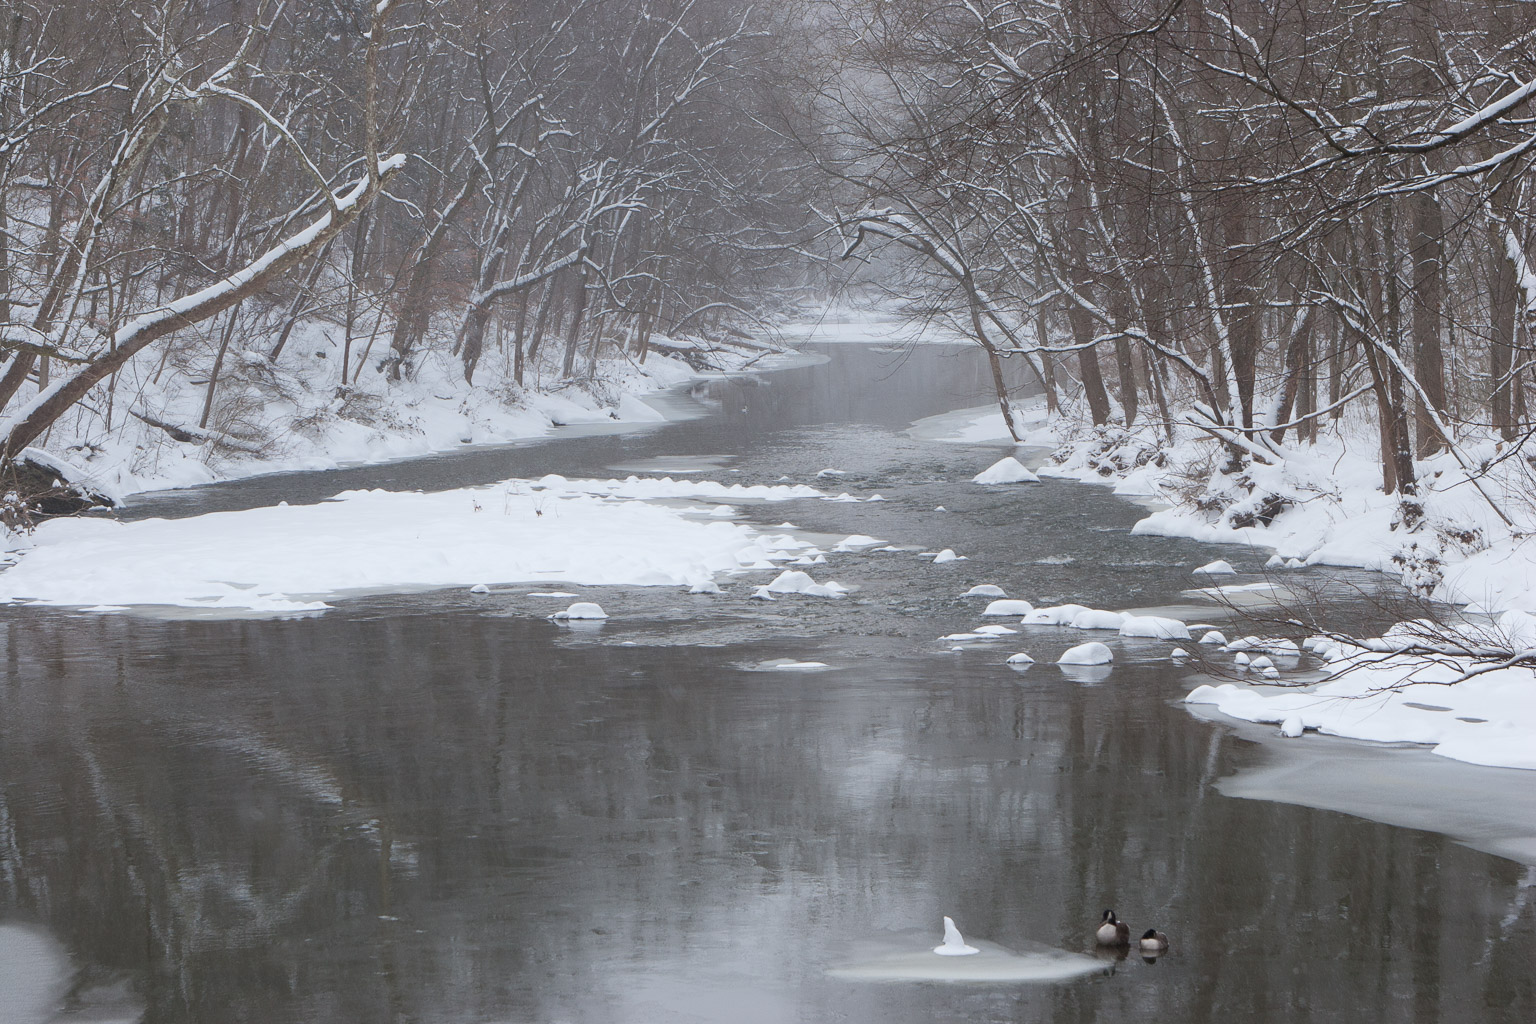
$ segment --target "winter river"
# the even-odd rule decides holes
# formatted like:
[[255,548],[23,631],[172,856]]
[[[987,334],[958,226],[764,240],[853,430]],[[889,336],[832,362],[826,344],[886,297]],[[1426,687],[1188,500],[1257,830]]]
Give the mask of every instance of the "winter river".
[[[724,595],[690,595],[681,588],[498,587],[350,597],[318,617],[226,619],[9,608],[0,612],[0,1020],[195,1022],[554,1022],[1329,1021],[1528,1021],[1536,1018],[1536,874],[1469,823],[1458,840],[1411,827],[1413,797],[1449,778],[1467,794],[1530,792],[1529,775],[1467,766],[1310,735],[1277,752],[1272,729],[1211,724],[1177,702],[1195,683],[1161,642],[1027,626],[994,644],[938,641],[978,625],[984,601],[958,595],[985,582],[1039,604],[1162,609],[1227,627],[1219,607],[1192,608],[1190,569],[1220,557],[1255,572],[1268,553],[1128,535],[1143,509],[1098,487],[1061,481],[992,489],[967,482],[1007,450],[918,439],[904,432],[914,420],[988,400],[984,363],[968,348],[923,347],[908,356],[848,344],[826,349],[827,362],[696,387],[704,415],[637,434],[591,434],[336,472],[274,476],[136,500],[136,517],[316,501],[346,488],[439,489],[556,472],[572,478],[699,473],[730,483],[798,482],[881,502],[806,499],[740,508],[749,523],[790,523],[829,551],[815,575],[855,588],[849,599],[747,599],[768,572],[727,580]],[[946,914],[984,951],[1088,953],[1103,908],[1172,939],[1161,959],[1098,957],[1072,980],[915,980],[904,965],[929,962]],[[1338,772],[1371,792],[1353,797],[1312,775],[1279,803],[1273,776],[1293,759],[1325,748]],[[1065,647],[1099,637],[1116,649],[1113,669],[1066,672],[1051,663]],[[608,620],[560,626],[544,617],[570,601],[528,596],[555,589],[603,603]],[[830,551],[850,533],[882,539],[897,550]],[[1040,662],[1021,672],[1002,665],[1018,649]],[[967,557],[937,565],[922,555],[945,547]],[[782,671],[780,659],[825,663],[822,670]]]

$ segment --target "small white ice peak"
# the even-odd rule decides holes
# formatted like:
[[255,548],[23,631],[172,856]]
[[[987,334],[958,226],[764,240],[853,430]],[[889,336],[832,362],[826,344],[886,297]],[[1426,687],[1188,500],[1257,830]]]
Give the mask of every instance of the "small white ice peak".
[[944,939],[941,945],[934,947],[933,952],[938,955],[949,956],[962,956],[975,954],[980,952],[978,948],[967,945],[956,925],[950,917],[946,916],[943,918],[944,928]]

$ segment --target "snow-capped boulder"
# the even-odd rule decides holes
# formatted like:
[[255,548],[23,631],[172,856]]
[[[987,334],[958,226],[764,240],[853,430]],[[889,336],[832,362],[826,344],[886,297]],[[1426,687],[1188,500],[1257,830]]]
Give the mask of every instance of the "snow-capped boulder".
[[1136,616],[1126,615],[1119,629],[1120,635],[1128,637],[1141,637],[1168,640],[1189,640],[1191,636],[1185,623],[1176,619],[1158,616]]
[[607,613],[596,602],[575,602],[564,610],[554,613],[551,618],[561,620],[598,620],[608,618]]
[[933,564],[941,564],[961,559],[952,549],[946,548],[936,554],[933,560]]
[[1033,606],[1028,601],[1017,599],[1004,599],[990,602],[982,612],[982,616],[1024,616],[1034,611]]
[[1237,570],[1226,560],[1217,560],[1192,570],[1193,575],[1235,575]]
[[1069,624],[1074,628],[1086,630],[1120,630],[1128,617],[1122,613],[1111,611],[1095,609],[1086,609],[1072,618]]
[[1067,649],[1058,659],[1057,664],[1062,665],[1103,665],[1113,663],[1113,654],[1110,648],[1104,644],[1096,642],[1090,642]]
[[1204,645],[1225,646],[1227,643],[1227,638],[1219,631],[1212,630],[1207,632],[1199,639],[1198,643]]
[[1038,476],[1013,457],[1009,456],[1002,459],[972,478],[972,482],[989,485],[1031,482],[1039,482]]
[[1023,616],[1022,623],[1028,625],[1070,625],[1075,616],[1090,609],[1078,604],[1065,604],[1061,605],[1034,609]]
[[1001,587],[993,584],[980,584],[971,588],[960,596],[965,597],[981,597],[1006,598],[1007,594]]
[[1005,664],[1017,666],[1025,666],[1033,664],[1035,659],[1025,652],[1020,652],[1007,657]]

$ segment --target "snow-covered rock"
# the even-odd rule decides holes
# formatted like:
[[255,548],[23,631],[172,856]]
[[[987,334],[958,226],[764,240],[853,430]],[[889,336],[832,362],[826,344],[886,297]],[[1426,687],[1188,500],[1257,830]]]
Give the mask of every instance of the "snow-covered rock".
[[1237,570],[1226,560],[1217,560],[1192,570],[1191,575],[1235,575]]
[[1219,631],[1212,630],[1207,632],[1199,639],[1198,643],[1202,645],[1212,645],[1224,647],[1227,643],[1227,638]]
[[1248,655],[1243,653],[1236,653],[1234,660],[1234,665],[1240,671],[1244,671],[1248,669],[1250,665],[1250,659]]
[[1002,587],[992,584],[980,584],[973,587],[960,596],[965,597],[972,597],[981,596],[997,598],[1006,598],[1007,594]]
[[1038,476],[1013,457],[1009,456],[1000,460],[972,478],[974,483],[991,485],[998,484],[1009,484],[1040,481]]
[[1110,648],[1102,643],[1090,642],[1067,649],[1058,659],[1057,664],[1064,665],[1103,665],[1113,663],[1113,654]]
[[981,614],[985,616],[1026,616],[1034,610],[1030,602],[1018,599],[1003,599],[990,602]]
[[554,619],[565,620],[595,620],[608,618],[607,614],[600,605],[594,602],[575,602],[565,609],[549,616]]
[[1010,656],[1006,659],[1005,664],[1017,666],[1030,665],[1034,663],[1035,659],[1026,652],[1019,652]]
[[1073,628],[1088,630],[1120,630],[1128,617],[1122,613],[1112,611],[1093,609],[1086,609],[1073,617],[1069,624]]
[[1185,649],[1176,647],[1171,650],[1170,655],[1171,660],[1181,661],[1190,657],[1189,653]]
[[1017,631],[1008,627],[1000,625],[983,625],[975,628],[974,632],[998,636],[1005,635],[1016,634]]
[[1027,625],[1069,625],[1078,614],[1091,610],[1077,603],[1054,606],[1034,609],[1024,615],[1022,622]]
[[1126,615],[1119,629],[1120,635],[1130,637],[1141,637],[1168,640],[1180,639],[1187,640],[1191,638],[1189,631],[1185,623],[1180,620],[1158,616],[1138,616]]
[[469,588],[469,593],[477,595],[485,595],[490,593],[490,589],[487,585],[482,583],[483,584],[476,584]]
[[952,549],[946,548],[937,553],[933,559],[933,564],[941,564],[962,559],[962,556],[958,556]]
[[1289,738],[1296,738],[1302,736],[1304,731],[1303,720],[1299,715],[1292,715],[1285,718],[1280,724],[1280,735]]
[[706,595],[719,594],[723,593],[722,589],[718,584],[711,580],[705,580],[693,584],[689,590],[689,594]]
[[765,587],[769,594],[794,594],[830,598],[840,598],[846,594],[847,588],[834,581],[830,581],[825,584],[818,584],[809,574],[799,570],[785,570]]

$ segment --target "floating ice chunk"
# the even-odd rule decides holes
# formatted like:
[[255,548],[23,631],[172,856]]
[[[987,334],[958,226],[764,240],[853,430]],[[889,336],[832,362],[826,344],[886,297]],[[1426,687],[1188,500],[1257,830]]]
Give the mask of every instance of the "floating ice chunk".
[[1198,642],[1202,645],[1213,645],[1224,646],[1227,642],[1227,638],[1219,631],[1212,630],[1205,633]]
[[530,597],[549,598],[572,598],[577,596],[576,594],[567,592],[531,592],[524,596]]
[[821,470],[816,474],[818,478],[837,477],[847,475],[845,471],[829,467]]
[[974,632],[999,636],[1006,635],[1015,634],[1017,631],[1008,627],[1000,625],[983,625],[975,628]]
[[865,535],[848,535],[833,548],[833,552],[851,552],[881,544],[883,540]]
[[1272,554],[1263,567],[1267,569],[1280,567],[1284,565],[1284,560],[1279,554]]
[[1120,635],[1130,637],[1144,637],[1167,640],[1182,639],[1186,640],[1192,638],[1185,623],[1180,620],[1158,616],[1137,616],[1127,615],[1119,629]]
[[1170,653],[1170,658],[1173,660],[1178,661],[1186,659],[1190,657],[1189,653],[1182,648],[1174,648]]
[[722,588],[716,583],[710,580],[706,580],[694,584],[690,587],[689,594],[719,594],[723,593]]
[[1018,666],[1023,665],[1030,665],[1034,663],[1035,659],[1026,652],[1020,652],[1010,656],[1006,659],[1005,664]]
[[1023,616],[1022,623],[1028,625],[1069,625],[1074,617],[1079,613],[1090,610],[1080,604],[1066,604],[1062,605],[1034,609]]
[[1039,478],[1015,458],[1010,456],[1002,459],[972,478],[972,482],[980,484],[1008,484],[1030,482],[1039,482]]
[[1303,721],[1299,715],[1292,715],[1285,718],[1281,724],[1280,731],[1281,735],[1288,738],[1296,738],[1302,736],[1304,731]]
[[1095,609],[1086,609],[1072,618],[1069,624],[1074,628],[1088,630],[1120,630],[1128,617],[1122,613]]
[[1240,671],[1246,671],[1250,664],[1250,659],[1248,655],[1243,653],[1236,653],[1234,660],[1234,665]]
[[932,951],[936,954],[946,956],[963,956],[976,954],[980,952],[978,948],[966,945],[960,932],[951,918],[947,916],[943,917],[944,928],[944,935],[943,942]]
[[575,602],[566,609],[555,613],[550,618],[561,620],[592,619],[606,619],[608,616],[598,603],[592,602]]
[[469,590],[470,594],[482,595],[490,593],[490,588],[484,583],[472,586]]
[[981,584],[971,588],[960,596],[964,597],[983,596],[999,598],[1007,598],[1006,592],[999,586],[992,584]]
[[755,667],[763,670],[776,671],[817,671],[829,668],[826,663],[810,661],[798,661],[794,659],[784,658],[765,661]]
[[1224,560],[1218,560],[1192,570],[1192,574],[1219,575],[1235,575],[1236,571],[1230,563]]
[[1057,665],[1104,665],[1113,662],[1113,654],[1110,648],[1100,642],[1090,642],[1067,649],[1058,659]]
[[998,639],[995,635],[989,633],[971,632],[950,634],[940,637],[940,641],[989,641]]
[[933,559],[933,564],[940,564],[962,559],[965,556],[959,556],[951,549],[947,548],[938,552]]
[[982,616],[1022,616],[1030,614],[1034,610],[1032,605],[1027,601],[1019,599],[1004,599],[990,602],[982,612]]

